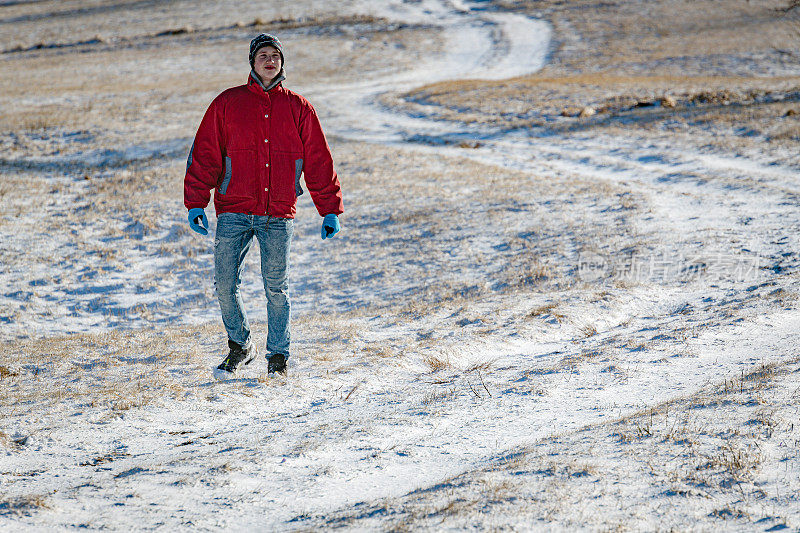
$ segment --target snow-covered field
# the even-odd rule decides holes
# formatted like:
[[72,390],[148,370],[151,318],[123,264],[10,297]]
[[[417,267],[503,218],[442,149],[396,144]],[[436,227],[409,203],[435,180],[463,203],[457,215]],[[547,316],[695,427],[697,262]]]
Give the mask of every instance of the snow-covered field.
[[[800,256],[800,9],[795,2],[608,2],[409,0],[319,2],[135,1],[0,1],[0,408],[0,529],[397,530],[800,530]],[[343,232],[332,241],[319,241],[319,218],[307,195],[300,198],[292,255],[293,351],[288,377],[268,377],[263,357],[232,382],[213,382],[210,371],[225,353],[225,337],[213,291],[212,239],[189,232],[182,203],[184,160],[202,113],[216,93],[247,78],[247,41],[261,30],[276,33],[286,45],[287,86],[309,97],[323,119],[344,189]],[[248,259],[243,291],[259,346],[266,341],[265,307],[255,248]]]

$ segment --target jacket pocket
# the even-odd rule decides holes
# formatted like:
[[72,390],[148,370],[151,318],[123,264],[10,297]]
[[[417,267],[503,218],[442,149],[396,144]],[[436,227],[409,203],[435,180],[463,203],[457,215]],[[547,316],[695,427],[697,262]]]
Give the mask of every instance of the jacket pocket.
[[293,204],[298,195],[299,177],[302,172],[302,153],[295,152],[273,151],[270,157],[271,164],[270,183],[271,199],[284,203]]
[[253,197],[255,193],[255,188],[253,185],[256,179],[256,152],[253,150],[230,150],[225,158],[225,167],[221,182],[218,188],[219,195],[225,196]]
[[301,186],[300,181],[301,176],[303,168],[303,159],[295,159],[295,192],[298,197],[304,193],[304,191]]
[[225,159],[225,171],[224,175],[223,180],[219,188],[220,195],[225,195],[231,179],[232,175],[232,169],[231,158],[226,156]]
[[191,167],[193,160],[193,158],[194,142],[193,142],[188,155],[187,162],[186,172],[188,172],[190,167]]

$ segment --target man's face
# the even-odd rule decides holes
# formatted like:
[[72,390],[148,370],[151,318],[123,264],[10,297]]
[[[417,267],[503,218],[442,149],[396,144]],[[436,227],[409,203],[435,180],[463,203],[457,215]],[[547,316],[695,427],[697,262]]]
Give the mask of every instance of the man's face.
[[275,47],[268,45],[258,49],[254,58],[254,70],[264,84],[268,84],[277,76],[280,71],[282,66],[281,55]]

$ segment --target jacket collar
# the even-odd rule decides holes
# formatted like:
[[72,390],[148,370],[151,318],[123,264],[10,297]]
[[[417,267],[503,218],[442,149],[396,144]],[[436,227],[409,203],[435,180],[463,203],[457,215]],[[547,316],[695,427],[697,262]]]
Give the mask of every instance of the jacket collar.
[[282,81],[286,79],[285,72],[282,67],[281,70],[277,76],[272,80],[268,86],[265,86],[263,83],[253,70],[251,70],[248,82],[249,86],[257,85],[262,88],[264,92],[267,92],[281,84]]

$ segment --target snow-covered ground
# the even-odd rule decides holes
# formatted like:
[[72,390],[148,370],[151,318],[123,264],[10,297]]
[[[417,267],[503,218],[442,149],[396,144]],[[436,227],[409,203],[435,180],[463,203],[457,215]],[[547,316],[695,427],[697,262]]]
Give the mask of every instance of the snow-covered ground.
[[[319,16],[276,31],[287,46],[288,86],[311,98],[323,119],[344,188],[343,232],[331,242],[318,240],[318,217],[307,196],[300,199],[292,256],[293,350],[289,378],[267,377],[263,358],[231,382],[214,383],[209,372],[224,352],[224,335],[212,289],[211,241],[187,230],[180,190],[185,155],[202,112],[215,93],[247,76],[242,54],[253,28],[198,23],[199,15],[163,13],[125,28],[125,39],[50,51],[6,51],[0,63],[4,76],[30,62],[29,80],[58,61],[80,66],[80,80],[45,98],[0,96],[8,127],[1,140],[0,295],[2,425],[0,429],[0,529],[155,529],[312,530],[329,528],[462,530],[467,529],[800,530],[800,391],[797,256],[800,234],[796,149],[726,151],[685,136],[670,137],[631,127],[577,132],[436,120],[436,110],[413,114],[392,102],[426,83],[507,79],[537,72],[560,45],[577,38],[502,2],[424,0],[342,3],[338,12],[300,2],[291,16]],[[243,288],[259,345],[267,338],[263,294],[254,249]],[[65,25],[118,13],[72,2],[54,20]],[[72,128],[47,123],[59,107],[74,108],[86,126]],[[163,43],[152,25],[161,20],[171,29],[193,23],[200,29]],[[169,64],[176,81],[193,72],[206,75],[196,88],[172,85],[161,66]],[[0,12],[0,25],[25,25],[41,15]],[[111,82],[126,71],[136,74],[141,91]],[[161,46],[170,52],[144,63],[138,55]],[[106,44],[120,63],[116,73],[107,70]],[[11,122],[15,104],[24,117]],[[83,43],[86,35],[57,42]],[[25,9],[12,2],[0,10]]]

